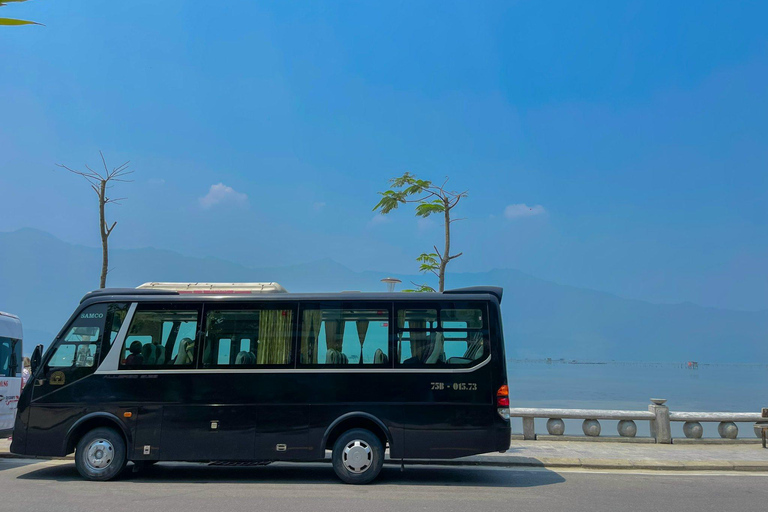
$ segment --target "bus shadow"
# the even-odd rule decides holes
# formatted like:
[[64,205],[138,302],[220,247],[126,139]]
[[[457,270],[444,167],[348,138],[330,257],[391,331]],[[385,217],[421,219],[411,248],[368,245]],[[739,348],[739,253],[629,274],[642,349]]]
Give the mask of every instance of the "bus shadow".
[[36,464],[45,461],[33,459],[25,459],[13,457],[0,457],[0,472],[30,465]]
[[[201,484],[233,483],[252,484],[341,484],[330,465],[321,463],[307,464],[278,463],[266,466],[225,467],[191,463],[161,463],[134,473],[129,465],[115,483],[134,483],[167,485],[196,483]],[[404,471],[393,465],[386,465],[373,485],[442,486],[503,487],[513,488],[532,487],[556,484],[566,481],[561,475],[543,468],[532,470],[522,470],[511,468],[497,468],[477,466],[406,466]],[[61,482],[82,480],[73,463],[35,469],[17,477],[26,480],[57,481]]]

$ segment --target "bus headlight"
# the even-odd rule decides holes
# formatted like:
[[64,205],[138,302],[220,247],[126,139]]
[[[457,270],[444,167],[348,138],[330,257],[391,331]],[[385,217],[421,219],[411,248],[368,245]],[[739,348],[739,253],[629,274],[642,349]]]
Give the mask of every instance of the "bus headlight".
[[505,420],[509,420],[510,418],[510,409],[506,407],[498,407],[497,411],[500,417],[501,417]]

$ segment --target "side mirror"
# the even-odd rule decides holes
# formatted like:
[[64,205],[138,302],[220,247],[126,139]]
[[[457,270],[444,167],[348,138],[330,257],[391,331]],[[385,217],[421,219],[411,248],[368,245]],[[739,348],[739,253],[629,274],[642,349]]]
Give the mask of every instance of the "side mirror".
[[34,349],[30,362],[32,375],[34,374],[40,365],[42,359],[43,351],[43,345],[39,344]]

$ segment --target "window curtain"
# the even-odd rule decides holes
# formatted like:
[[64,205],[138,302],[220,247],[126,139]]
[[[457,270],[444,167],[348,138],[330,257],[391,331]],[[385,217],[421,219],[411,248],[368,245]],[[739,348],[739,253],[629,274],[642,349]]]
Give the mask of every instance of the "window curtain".
[[274,364],[287,364],[290,360],[291,334],[292,318],[292,311],[288,310],[262,310],[259,315],[259,342],[257,356],[257,365]]
[[301,343],[301,362],[305,364],[317,364],[317,358],[318,340],[322,315],[322,310],[303,310],[302,330]]
[[359,364],[363,364],[363,346],[366,336],[369,325],[369,320],[357,320],[356,325],[357,331],[360,344],[360,355]]
[[[425,362],[431,351],[432,340],[430,338],[429,333],[424,330],[417,332],[412,329],[426,329],[427,325],[427,320],[408,320],[408,327],[405,326],[405,311],[401,310],[397,312],[397,324],[400,329],[408,332],[408,336],[411,341],[411,356],[422,362]],[[402,346],[397,348],[402,362],[403,359]],[[399,336],[402,338],[402,334]]]
[[343,334],[345,323],[342,319],[337,319],[335,320],[325,320],[326,345],[328,350],[334,350],[342,354]]
[[[412,330],[409,332],[411,347],[411,354],[416,357],[420,361],[425,361],[429,354],[430,350],[431,341],[428,333],[424,331],[416,331]],[[426,321],[420,320],[409,320],[409,328],[414,329],[426,329]]]

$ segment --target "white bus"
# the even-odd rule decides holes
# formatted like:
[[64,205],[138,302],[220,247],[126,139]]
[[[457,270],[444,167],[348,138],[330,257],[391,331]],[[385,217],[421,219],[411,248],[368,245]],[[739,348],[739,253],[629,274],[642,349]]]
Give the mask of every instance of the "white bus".
[[0,311],[0,437],[8,437],[12,434],[15,420],[15,416],[22,385],[22,326],[19,317]]

